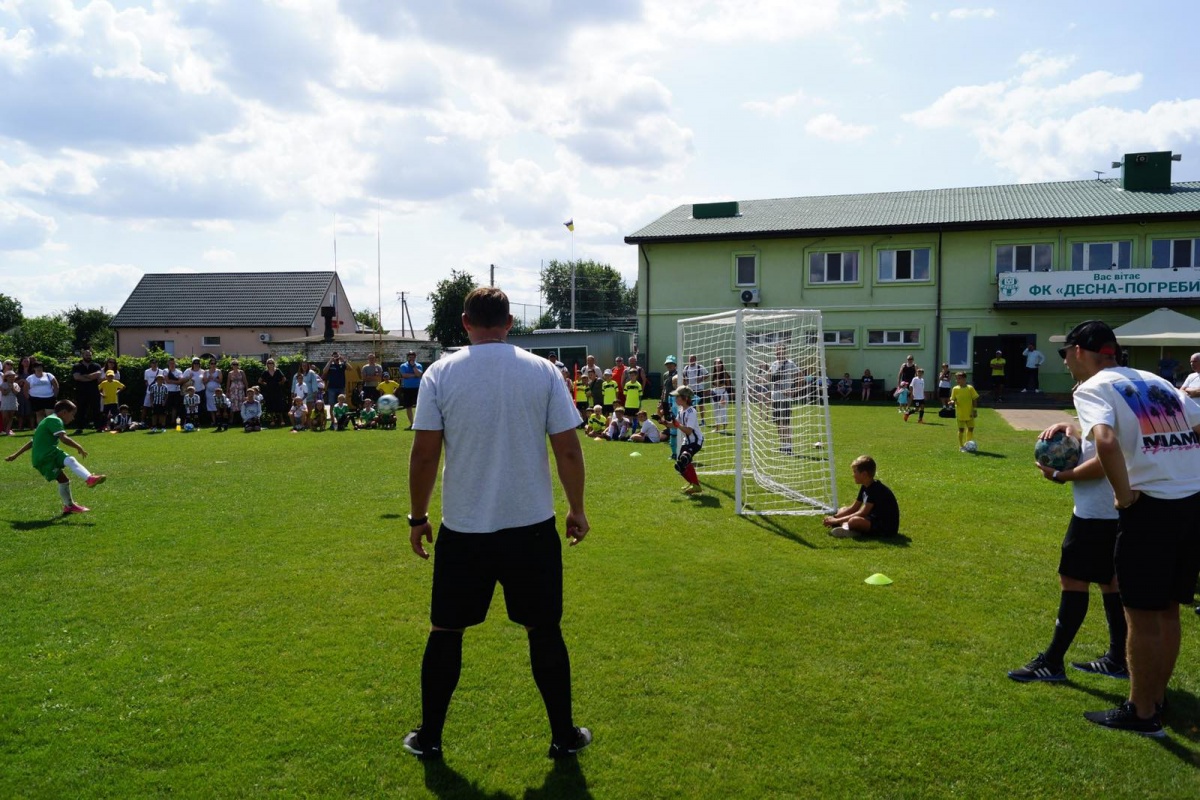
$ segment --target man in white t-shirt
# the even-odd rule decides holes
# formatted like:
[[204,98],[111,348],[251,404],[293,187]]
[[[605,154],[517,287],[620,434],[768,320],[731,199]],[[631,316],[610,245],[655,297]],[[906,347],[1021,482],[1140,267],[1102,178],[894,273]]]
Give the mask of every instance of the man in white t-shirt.
[[1112,329],[1103,321],[1091,320],[1077,325],[1066,337],[1066,346],[1059,351],[1073,377],[1081,382],[1073,394],[1083,436],[1092,439],[1119,510],[1119,530],[1115,551],[1116,574],[1128,624],[1127,664],[1130,676],[1130,699],[1115,709],[1085,713],[1086,720],[1106,727],[1157,737],[1165,735],[1160,717],[1167,685],[1180,651],[1180,604],[1192,604],[1200,565],[1200,406],[1158,375],[1116,365],[1120,349]]
[[421,559],[430,557],[423,544],[434,540],[427,514],[443,450],[441,521],[434,563],[430,630],[421,670],[422,724],[403,738],[404,749],[424,760],[440,760],[443,722],[460,673],[464,630],[485,620],[497,581],[503,586],[508,617],[527,629],[532,671],[547,710],[552,736],[549,757],[568,758],[591,743],[591,731],[575,726],[572,719],[570,661],[560,626],[563,602],[561,542],[558,538],[546,442],[548,437],[568,506],[564,529],[572,546],[583,540],[590,529],[584,508],[584,463],[578,436],[579,415],[555,364],[505,342],[512,320],[507,296],[497,288],[483,286],[466,297],[462,321],[471,345],[435,362],[424,372],[413,426],[415,433],[410,458],[410,546]]
[[800,375],[798,365],[787,357],[786,349],[782,344],[776,347],[775,361],[766,367],[765,376],[769,386],[773,420],[777,428],[781,453],[788,455],[792,454],[792,410],[797,394],[797,386]]
[[1039,369],[1045,360],[1044,356],[1036,347],[1036,343],[1031,340],[1021,354],[1025,360],[1026,386],[1021,392],[1040,392]]
[[1200,398],[1200,352],[1192,354],[1190,358],[1190,365],[1193,372],[1186,377],[1181,386],[1181,390],[1189,397],[1195,399]]

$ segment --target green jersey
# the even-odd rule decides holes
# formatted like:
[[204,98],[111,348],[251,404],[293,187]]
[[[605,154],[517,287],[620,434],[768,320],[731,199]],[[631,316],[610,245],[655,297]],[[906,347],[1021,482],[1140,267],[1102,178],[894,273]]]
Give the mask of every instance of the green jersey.
[[642,385],[635,379],[631,379],[624,385],[625,399],[625,407],[627,411],[631,408],[635,410],[640,407],[642,396]]
[[55,480],[65,461],[66,453],[58,447],[58,437],[65,434],[65,427],[61,419],[55,414],[51,414],[43,419],[36,428],[32,440],[32,463],[35,469],[48,480]]

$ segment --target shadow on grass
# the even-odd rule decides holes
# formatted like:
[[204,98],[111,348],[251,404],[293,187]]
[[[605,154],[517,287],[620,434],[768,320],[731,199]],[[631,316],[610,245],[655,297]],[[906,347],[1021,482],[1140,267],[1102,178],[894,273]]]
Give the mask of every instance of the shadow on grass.
[[1000,453],[996,453],[979,450],[974,455],[980,458],[1008,459],[1006,455]]
[[[467,779],[444,762],[421,762],[425,772],[425,787],[440,800],[517,800],[514,796],[504,792],[486,792],[475,783]],[[572,758],[554,762],[541,787],[527,789],[522,796],[522,800],[588,800],[592,797],[577,759]]]
[[32,531],[41,530],[62,525],[72,525],[72,527],[94,527],[94,523],[74,520],[69,516],[61,515],[49,519],[41,520],[10,520],[9,524],[12,529],[18,531]]
[[907,547],[911,545],[912,539],[906,535],[900,533],[890,536],[880,536],[858,535],[852,537],[853,540],[861,543],[874,544],[896,547]]
[[381,514],[379,518],[382,520],[394,520],[399,519],[406,518],[405,515],[393,513],[389,514]]
[[[1178,690],[1169,690],[1167,696],[1169,707],[1163,716],[1163,725],[1173,734],[1193,743],[1200,743],[1200,729],[1197,724],[1200,719],[1200,701],[1190,692]],[[1127,700],[1126,681],[1115,687],[1116,691],[1098,689],[1072,682],[1064,683],[1065,687],[1093,696],[1099,700],[1098,709],[1081,709],[1081,714],[1087,710],[1099,710],[1102,706],[1115,707]],[[1181,761],[1196,768],[1200,768],[1200,758],[1195,751],[1170,738],[1156,740],[1162,747],[1178,757]]]

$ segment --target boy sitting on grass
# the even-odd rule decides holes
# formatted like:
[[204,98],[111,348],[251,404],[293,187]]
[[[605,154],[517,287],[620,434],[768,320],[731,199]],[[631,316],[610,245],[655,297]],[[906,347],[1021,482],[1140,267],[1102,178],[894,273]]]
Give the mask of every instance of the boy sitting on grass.
[[588,437],[593,438],[602,437],[608,425],[607,420],[603,413],[601,405],[595,405],[586,422],[585,432]]
[[662,433],[655,423],[650,420],[647,414],[644,410],[639,410],[637,414],[637,419],[639,427],[638,431],[634,433],[630,436],[630,441],[638,443],[659,443],[662,439]]
[[874,459],[868,455],[863,455],[852,461],[852,470],[855,483],[862,487],[855,502],[851,505],[839,509],[835,514],[824,517],[823,524],[830,529],[829,534],[838,538],[849,538],[857,535],[876,537],[898,535],[900,514],[897,501],[892,491],[875,477],[877,467]]
[[615,406],[613,416],[603,436],[605,438],[611,441],[624,441],[630,438],[632,426],[631,420],[626,416],[624,407],[620,406]]
[[355,421],[355,429],[359,430],[364,429],[372,429],[377,427],[377,413],[371,399],[365,398],[362,407],[359,412]]

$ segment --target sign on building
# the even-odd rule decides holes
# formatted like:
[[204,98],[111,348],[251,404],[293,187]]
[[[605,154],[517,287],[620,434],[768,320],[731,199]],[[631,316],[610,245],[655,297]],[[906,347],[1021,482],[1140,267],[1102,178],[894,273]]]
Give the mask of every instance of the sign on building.
[[998,276],[998,302],[1058,302],[1069,300],[1123,301],[1178,298],[1200,298],[1200,269],[1160,269],[1125,271],[1110,270],[1090,272],[1076,271],[1004,273]]

